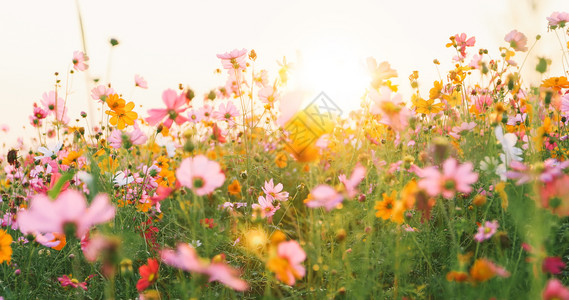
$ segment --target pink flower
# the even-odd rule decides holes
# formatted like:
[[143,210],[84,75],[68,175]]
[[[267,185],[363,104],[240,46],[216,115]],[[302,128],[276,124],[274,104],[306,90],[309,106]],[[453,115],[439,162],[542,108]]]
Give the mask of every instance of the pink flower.
[[74,51],[73,56],[73,60],[72,60],[74,69],[80,71],[84,71],[89,68],[86,62],[90,59],[83,52],[79,51]]
[[418,183],[419,187],[423,189],[431,196],[436,196],[441,194],[448,199],[454,197],[455,193],[458,192],[468,193],[472,191],[471,185],[477,181],[478,177],[477,173],[472,172],[474,166],[470,162],[460,165],[458,163],[454,158],[448,158],[443,164],[443,170],[442,174],[435,166],[428,167],[422,170],[421,175],[422,179]]
[[98,85],[98,86],[92,89],[91,92],[91,96],[93,100],[98,100],[102,103],[105,103],[108,96],[115,93],[114,89],[111,88],[104,85]]
[[147,81],[141,76],[139,75],[135,75],[135,86],[145,89],[149,88],[148,87]]
[[49,114],[54,114],[57,121],[60,121],[66,124],[69,122],[69,118],[67,115],[67,108],[64,99],[58,96],[56,101],[56,94],[54,90],[49,92],[45,92],[42,96],[41,104],[45,107]]
[[195,123],[199,123],[201,120],[203,116],[199,113],[201,112],[194,109],[191,109],[188,114],[188,118],[190,122]]
[[343,201],[343,196],[336,191],[336,190],[331,187],[327,185],[319,185],[313,189],[310,193],[312,199],[306,202],[306,206],[312,208],[321,207],[325,207],[327,211],[330,211]]
[[235,123],[233,118],[239,115],[239,113],[236,106],[231,102],[227,102],[226,104],[220,104],[218,110],[213,113],[213,117],[221,121],[226,121],[231,125]]
[[515,30],[510,31],[505,37],[505,41],[509,43],[510,43],[510,45],[514,50],[524,52],[528,50],[527,45],[526,47],[527,41],[527,37],[522,33]]
[[75,190],[66,190],[59,195],[55,201],[51,201],[46,195],[37,195],[32,199],[30,207],[26,210],[18,213],[18,221],[21,232],[25,234],[35,232],[45,233],[60,232],[65,232],[67,224],[71,224],[76,226],[76,236],[80,238],[94,225],[103,223],[112,219],[115,214],[115,208],[111,205],[107,196],[103,194],[97,195],[88,209],[87,203],[83,194]]
[[274,206],[271,199],[268,197],[266,198],[262,196],[259,196],[258,201],[259,203],[252,204],[253,214],[253,218],[255,218],[259,215],[256,213],[260,212],[260,217],[263,218],[271,218],[278,209],[280,209],[280,205]]
[[562,260],[560,257],[546,257],[543,261],[542,267],[543,273],[548,272],[552,274],[560,274],[563,269],[565,269],[566,265]]
[[569,23],[569,13],[565,12],[553,12],[551,16],[546,18],[548,21],[548,25],[553,29],[554,29],[558,26],[562,28],[562,26],[563,28],[568,21]]
[[185,111],[188,108],[184,107],[185,103],[185,97],[184,93],[178,95],[175,90],[169,89],[164,91],[162,95],[163,102],[166,104],[167,109],[152,109],[147,112],[151,115],[145,119],[149,124],[153,126],[161,122],[165,117],[164,127],[170,128],[173,122],[175,122],[180,125],[189,120],[187,118],[182,116],[181,113]]
[[553,278],[548,281],[545,288],[543,292],[543,299],[546,300],[569,300],[569,289],[568,289],[564,286],[563,285],[559,279]]
[[357,187],[360,183],[365,177],[366,171],[365,167],[358,164],[354,169],[349,179],[347,179],[345,173],[338,176],[340,182],[345,186],[346,192],[348,198],[352,198],[356,196],[358,192]]
[[289,285],[294,285],[297,279],[304,277],[306,271],[304,267],[301,263],[306,259],[306,254],[305,252],[296,241],[292,240],[290,241],[282,242],[278,244],[277,254],[280,258],[285,259],[288,263],[288,267],[284,273],[287,276],[283,276],[283,272],[278,272],[276,275],[277,278],[283,282]]
[[464,131],[471,131],[477,124],[474,122],[466,123],[468,122],[464,122],[460,125],[462,126],[457,126],[453,127],[451,132],[449,132],[449,135],[453,136],[454,138],[459,139],[460,137],[460,133]]
[[0,131],[4,132],[5,133],[9,132],[10,127],[8,126],[10,125],[5,124],[1,124],[0,127]]
[[199,196],[203,196],[212,192],[217,188],[223,185],[225,180],[225,176],[221,170],[220,166],[217,162],[208,160],[204,155],[199,155],[192,158],[187,158],[182,161],[179,167],[176,171],[176,177],[180,184],[190,189]]
[[474,237],[475,241],[482,242],[489,239],[497,232],[497,228],[499,227],[498,220],[491,221],[493,222],[486,221],[484,225],[482,225],[478,228],[478,232]]
[[283,192],[283,187],[282,183],[279,183],[275,186],[272,179],[271,178],[269,182],[265,181],[264,186],[265,187],[262,187],[263,192],[267,195],[267,200],[271,201],[276,200],[283,201],[287,201],[289,196],[289,192]]
[[463,34],[457,34],[453,37],[455,37],[455,41],[459,48],[460,53],[461,51],[462,56],[465,56],[465,48],[468,47],[472,47],[474,46],[476,41],[474,36],[467,39],[467,37],[465,33],[461,33]]
[[233,51],[222,54],[216,54],[217,58],[221,59],[224,70],[225,69],[231,70],[232,69],[238,70],[246,68],[246,63],[245,58],[247,53],[246,49],[239,50],[235,48]]
[[374,89],[370,91],[370,97],[373,102],[371,113],[377,115],[381,115],[381,123],[391,126],[395,131],[403,131],[408,124],[408,119],[411,113],[404,105],[401,94],[397,93],[392,98],[392,92],[390,88],[384,86],[380,88],[379,93]]
[[209,276],[209,282],[217,281],[237,291],[244,291],[248,289],[248,283],[239,278],[239,272],[226,264],[221,262],[210,263],[200,258],[194,248],[187,244],[179,243],[175,251],[170,249],[164,249],[160,251],[160,255],[163,262],[176,268],[189,272],[199,273]]

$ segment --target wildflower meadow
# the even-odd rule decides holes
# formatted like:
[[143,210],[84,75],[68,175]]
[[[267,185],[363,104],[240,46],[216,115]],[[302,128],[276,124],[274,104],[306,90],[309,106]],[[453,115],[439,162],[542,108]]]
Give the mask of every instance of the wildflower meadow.
[[[273,74],[257,61],[264,54],[239,47],[217,55],[216,73],[226,78],[226,84],[204,92],[185,85],[161,87],[163,91],[152,107],[140,107],[129,91],[116,90],[112,82],[90,81],[89,96],[94,108],[75,115],[68,112],[73,79],[80,80],[92,61],[83,50],[69,49],[69,72],[53,74],[53,88],[38,96],[25,123],[36,132],[2,153],[0,164],[0,299],[509,299],[569,299],[569,79],[569,12],[553,12],[544,22],[543,34],[556,36],[556,58],[540,57],[537,62],[526,59],[542,36],[527,36],[515,29],[505,33],[500,49],[486,49],[477,43],[476,33],[449,32],[450,39],[439,47],[453,67],[445,71],[438,60],[427,62],[439,71],[439,80],[424,82],[418,71],[402,75],[384,57],[367,58],[368,86],[362,90],[358,109],[344,113],[324,91],[305,103],[289,88],[294,62],[282,60]],[[141,94],[153,83],[133,73],[132,88]],[[528,69],[541,78],[536,85],[528,84],[520,72]],[[562,66],[563,73],[552,74],[552,65]],[[411,87],[411,95],[401,93],[401,86]],[[418,85],[429,86],[427,94]],[[109,48],[120,43],[112,39]]]

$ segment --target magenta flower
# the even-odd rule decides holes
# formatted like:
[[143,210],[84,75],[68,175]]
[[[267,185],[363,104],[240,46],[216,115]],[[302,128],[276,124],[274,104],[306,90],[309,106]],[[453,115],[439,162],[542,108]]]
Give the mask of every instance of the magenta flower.
[[475,233],[474,239],[479,242],[482,242],[489,239],[497,232],[497,228],[499,227],[498,220],[491,221],[493,222],[486,221],[484,225],[479,226],[477,235]]
[[527,37],[522,33],[515,30],[510,31],[505,37],[505,41],[509,43],[510,43],[510,45],[514,50],[524,52],[528,50],[527,45],[526,47],[527,41]]
[[91,90],[91,96],[93,100],[98,100],[102,103],[105,103],[107,98],[112,94],[116,94],[115,93],[114,89],[104,85],[99,85],[97,86]]
[[80,71],[84,71],[89,68],[86,62],[90,59],[83,52],[79,51],[74,51],[73,56],[73,61],[72,59],[74,69]]
[[115,208],[111,205],[107,196],[101,193],[95,197],[90,207],[87,207],[87,202],[83,194],[75,190],[70,189],[61,193],[54,202],[45,195],[37,195],[32,199],[30,207],[26,210],[18,213],[18,221],[21,232],[25,234],[36,232],[44,233],[61,232],[65,232],[66,226],[70,224],[76,227],[76,236],[80,238],[89,231],[93,225],[104,223],[112,219],[115,214]]
[[545,288],[543,292],[543,300],[569,300],[569,289],[562,284],[560,280],[553,278],[548,281]]
[[73,288],[77,288],[79,287],[86,291],[87,291],[87,282],[80,282],[76,279],[68,277],[67,275],[63,275],[63,276],[58,278],[58,280],[63,288],[69,286]]
[[306,206],[312,208],[320,207],[324,207],[328,212],[335,208],[343,201],[343,196],[336,191],[336,190],[331,187],[327,185],[319,185],[313,189],[310,193],[312,199],[306,202]]
[[239,271],[222,262],[210,263],[200,258],[194,248],[187,244],[179,243],[175,251],[170,249],[164,249],[160,251],[160,255],[163,262],[176,268],[189,272],[198,273],[206,275],[209,277],[209,282],[217,281],[237,291],[244,291],[248,289],[248,283],[239,278]]
[[226,121],[231,125],[232,125],[236,122],[234,122],[234,117],[239,116],[239,113],[236,106],[231,102],[227,102],[226,104],[223,103],[219,105],[218,111],[213,112],[213,117],[218,120],[222,121]]
[[151,115],[145,119],[149,124],[153,126],[164,120],[165,117],[164,125],[169,129],[174,121],[176,124],[180,125],[189,120],[181,115],[188,107],[183,107],[185,104],[185,96],[183,93],[178,95],[175,90],[169,89],[164,91],[162,95],[163,102],[166,104],[167,109],[152,109],[147,112]]
[[237,70],[241,70],[246,68],[246,63],[245,58],[248,50],[244,49],[241,50],[235,49],[233,51],[222,54],[216,54],[217,58],[221,59],[222,63],[224,69],[232,70],[233,69]]
[[345,186],[346,192],[348,198],[352,198],[356,196],[358,192],[356,188],[365,177],[366,171],[365,167],[358,164],[354,169],[349,179],[347,179],[345,173],[338,176],[340,182]]
[[262,196],[259,196],[258,201],[258,203],[252,204],[253,214],[253,218],[257,217],[259,212],[261,218],[271,218],[278,209],[280,209],[280,205],[274,206],[271,199],[268,197],[266,198]]
[[148,87],[147,81],[141,76],[139,75],[135,75],[135,86],[145,89],[149,88]]
[[418,186],[426,191],[431,196],[436,196],[440,194],[445,198],[449,199],[453,197],[456,192],[470,193],[472,190],[471,184],[475,183],[478,179],[478,174],[472,171],[474,166],[469,162],[461,165],[453,158],[448,158],[443,164],[443,169],[442,174],[435,166],[428,167],[422,170],[421,175],[422,179],[419,181]]
[[217,162],[208,160],[204,155],[199,155],[192,158],[187,158],[182,161],[179,167],[176,171],[176,178],[181,185],[191,189],[196,195],[201,196],[211,193],[217,188],[223,185],[225,178],[220,166]]
[[542,269],[544,273],[548,272],[552,274],[560,274],[562,270],[566,268],[566,265],[560,257],[547,257],[543,260]]
[[276,200],[283,201],[287,201],[289,196],[289,193],[285,191],[283,193],[283,187],[282,183],[278,183],[275,187],[273,180],[271,178],[269,182],[265,181],[264,186],[265,187],[262,187],[263,192],[266,194],[267,200],[271,201]]

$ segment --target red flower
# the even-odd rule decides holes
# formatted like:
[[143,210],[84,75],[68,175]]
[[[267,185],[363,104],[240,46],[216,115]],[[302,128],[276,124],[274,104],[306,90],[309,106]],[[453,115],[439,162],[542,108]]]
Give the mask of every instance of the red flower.
[[149,258],[146,265],[144,265],[139,268],[139,272],[141,277],[137,283],[136,287],[138,291],[142,291],[146,289],[158,279],[158,275],[159,265],[156,259],[151,259]]
[[565,264],[560,257],[546,257],[543,262],[542,267],[543,273],[548,272],[552,274],[560,274],[561,272],[566,266]]

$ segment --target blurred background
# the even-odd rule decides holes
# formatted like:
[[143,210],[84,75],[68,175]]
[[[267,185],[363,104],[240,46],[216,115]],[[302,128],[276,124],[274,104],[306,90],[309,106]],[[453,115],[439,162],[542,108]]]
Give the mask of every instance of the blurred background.
[[[539,33],[543,36],[528,60],[526,81],[540,81],[533,73],[536,56],[547,56],[554,62],[562,57],[554,33],[547,34],[547,17],[554,11],[569,11],[568,0],[528,1],[487,0],[469,1],[446,0],[416,1],[289,1],[155,1],[135,0],[61,1],[30,0],[25,1],[3,1],[0,6],[0,123],[11,127],[8,133],[0,132],[0,143],[13,145],[17,136],[30,140],[36,133],[29,123],[34,101],[40,103],[42,93],[53,90],[55,81],[54,73],[59,72],[64,87],[69,86],[68,107],[73,126],[81,111],[89,111],[91,100],[88,92],[92,87],[87,77],[98,78],[104,83],[110,82],[116,91],[123,94],[126,100],[136,102],[138,115],[145,118],[147,109],[162,107],[161,93],[168,88],[177,88],[179,84],[190,85],[199,99],[212,88],[225,84],[226,74],[213,74],[222,65],[215,55],[238,48],[255,49],[258,55],[256,67],[269,70],[270,81],[275,78],[278,64],[284,57],[295,66],[292,89],[299,88],[325,92],[346,111],[356,108],[369,80],[365,72],[365,59],[372,56],[379,62],[387,60],[400,76],[396,81],[406,100],[410,97],[408,77],[414,70],[419,70],[421,90],[425,93],[439,77],[432,59],[440,59],[442,76],[450,68],[455,49],[444,47],[450,36],[462,32],[476,37],[476,46],[468,52],[473,55],[478,48],[487,48],[494,59],[499,57],[498,46],[505,46],[504,36],[514,28],[528,36],[528,48]],[[66,82],[74,50],[85,50],[90,58],[88,73],[76,73]],[[142,75],[148,81],[149,89],[134,89],[134,74]],[[82,43],[78,12],[82,14],[86,44]],[[562,76],[562,70],[551,69],[547,75]],[[120,44],[110,49],[110,38],[116,38]],[[519,64],[526,55],[518,53],[514,58]]]

